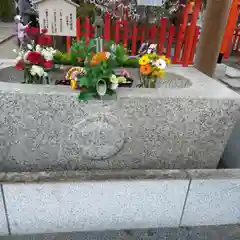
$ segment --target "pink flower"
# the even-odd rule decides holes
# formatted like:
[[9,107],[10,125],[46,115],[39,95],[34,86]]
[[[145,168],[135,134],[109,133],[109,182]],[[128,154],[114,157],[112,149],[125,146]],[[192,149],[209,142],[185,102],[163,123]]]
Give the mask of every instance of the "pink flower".
[[124,69],[125,70],[121,70],[120,75],[124,76],[125,77],[130,78],[130,73]]

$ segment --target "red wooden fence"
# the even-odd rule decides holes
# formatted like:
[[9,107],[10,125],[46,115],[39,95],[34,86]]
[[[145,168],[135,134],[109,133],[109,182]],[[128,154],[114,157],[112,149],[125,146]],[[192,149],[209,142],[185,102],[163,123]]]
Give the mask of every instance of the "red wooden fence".
[[[130,50],[132,56],[136,55],[137,47],[137,41],[141,43],[147,41],[158,44],[158,54],[166,54],[167,57],[172,57],[172,64],[182,64],[183,66],[187,66],[193,63],[196,48],[200,33],[199,29],[196,25],[198,16],[201,8],[202,0],[196,0],[190,24],[188,18],[187,9],[189,9],[189,5],[187,5],[184,14],[183,23],[179,26],[170,25],[165,17],[161,19],[158,25],[154,24],[150,26],[142,25],[138,25],[137,23],[131,24],[126,20],[119,20],[113,21],[108,13],[104,15],[104,24],[103,39],[106,41],[113,40],[117,43],[121,43]],[[84,19],[77,18],[76,23],[77,28],[76,37],[78,41],[81,37],[85,37],[86,41],[88,42],[90,38],[94,37],[95,29],[90,20],[88,17]],[[71,43],[71,37],[67,37],[67,50],[69,51]]]
[[240,57],[240,28],[238,27],[237,27],[234,32],[232,39],[229,43],[229,45],[224,54],[224,59],[228,59],[230,57],[231,53],[236,54],[234,55],[239,55]]

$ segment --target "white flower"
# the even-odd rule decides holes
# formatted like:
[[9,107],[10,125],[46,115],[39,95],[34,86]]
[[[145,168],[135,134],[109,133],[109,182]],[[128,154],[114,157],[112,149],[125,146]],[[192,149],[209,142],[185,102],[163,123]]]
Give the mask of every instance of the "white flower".
[[52,51],[48,51],[47,49],[43,49],[41,52],[41,53],[46,60],[48,61],[53,60],[53,55]]
[[26,63],[28,55],[28,54],[32,51],[28,51],[23,55],[23,59]]
[[12,52],[17,53],[17,50],[15,49],[12,50],[14,51]]
[[44,72],[43,77],[47,77],[48,75],[48,73],[46,72]]
[[42,67],[35,65],[34,64],[31,68],[30,72],[32,76],[34,76],[39,75],[37,76],[41,77],[45,75],[44,69]]
[[111,89],[114,90],[116,90],[118,87],[118,83],[112,83],[111,85]]
[[40,45],[36,45],[36,52],[41,52],[41,50],[42,50]]
[[21,58],[23,57],[19,56],[15,59],[16,63],[17,63],[23,59]]
[[110,57],[111,53],[107,52],[106,53],[106,58],[108,59]]
[[152,64],[160,69],[165,69],[167,65],[166,61],[163,60],[163,59],[159,59]]
[[30,50],[34,49],[33,48],[31,44],[27,44],[27,48]]

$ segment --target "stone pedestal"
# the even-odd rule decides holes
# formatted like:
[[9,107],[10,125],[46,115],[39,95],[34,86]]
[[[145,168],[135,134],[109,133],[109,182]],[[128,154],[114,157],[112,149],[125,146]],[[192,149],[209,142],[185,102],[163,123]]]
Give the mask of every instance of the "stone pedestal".
[[[64,86],[25,85],[9,83],[0,83],[0,108],[1,112],[0,119],[0,171],[30,171],[53,170],[100,169],[147,168],[171,169],[204,168],[216,168],[223,151],[236,120],[236,115],[239,105],[239,95],[230,90],[225,86],[210,78],[193,68],[170,67],[168,71],[188,80],[191,84],[181,86],[185,88],[173,88],[167,87],[156,89],[121,88],[117,93],[117,100],[78,102],[76,93]],[[131,72],[137,76],[137,69]]]

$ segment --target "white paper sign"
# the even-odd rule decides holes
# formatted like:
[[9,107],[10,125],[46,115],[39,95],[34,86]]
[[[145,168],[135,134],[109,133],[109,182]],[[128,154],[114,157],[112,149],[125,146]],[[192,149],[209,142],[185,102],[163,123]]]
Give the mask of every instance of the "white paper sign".
[[163,6],[161,5],[165,4],[166,0],[137,0],[137,4],[139,5],[146,6]]
[[37,6],[39,14],[39,18],[40,28],[42,29],[46,29],[48,30],[47,34],[51,35],[60,36],[76,36],[76,5],[67,0],[43,0],[38,2],[38,6]]

